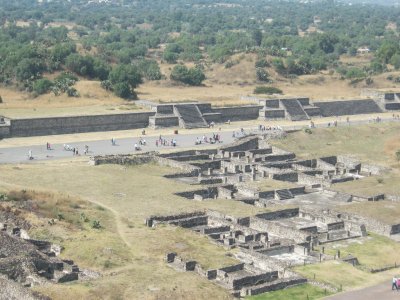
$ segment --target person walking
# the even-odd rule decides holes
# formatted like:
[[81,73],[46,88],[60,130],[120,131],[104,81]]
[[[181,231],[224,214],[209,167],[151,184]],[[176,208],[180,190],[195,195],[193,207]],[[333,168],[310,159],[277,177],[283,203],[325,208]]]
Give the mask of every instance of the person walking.
[[398,279],[395,277],[393,277],[392,282],[392,290],[396,289],[397,290],[398,290],[398,286],[397,283]]

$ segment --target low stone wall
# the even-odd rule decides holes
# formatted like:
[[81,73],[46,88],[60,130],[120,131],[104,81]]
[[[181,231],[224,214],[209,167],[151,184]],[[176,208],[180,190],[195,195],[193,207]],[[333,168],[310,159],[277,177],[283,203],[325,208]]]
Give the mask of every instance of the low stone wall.
[[240,293],[241,297],[256,295],[263,293],[275,291],[284,289],[290,286],[298,285],[302,284],[307,283],[307,279],[299,276],[298,277],[292,278],[281,278],[274,281],[270,284],[266,285],[262,285],[249,288],[243,288]]
[[23,119],[16,119],[10,120],[10,136],[16,137],[63,134],[74,133],[91,132],[106,131],[125,130],[137,128],[146,128],[149,124],[149,117],[154,115],[156,112],[140,112],[136,113],[119,114],[99,115],[82,116],[60,117],[39,118]]
[[285,238],[292,239],[297,243],[306,242],[311,241],[311,236],[309,233],[297,230],[293,230],[293,228],[286,227],[272,221],[267,221],[264,219],[258,217],[250,218],[250,228],[271,233],[278,236],[284,236]]
[[297,182],[299,180],[298,177],[298,173],[294,172],[289,172],[287,173],[273,174],[273,177],[271,177],[275,180],[285,181],[292,182]]
[[89,163],[93,165],[111,164],[128,165],[136,165],[148,163],[156,160],[154,155],[131,155],[129,154],[125,155],[121,154],[119,155],[106,155],[94,156],[90,157],[90,159]]
[[209,155],[205,154],[201,154],[197,155],[198,154],[190,155],[185,155],[173,156],[173,154],[167,158],[172,159],[178,161],[183,161],[200,160],[205,160],[209,159]]
[[149,127],[154,128],[174,127],[175,127],[179,126],[179,118],[175,116],[152,116],[150,117],[149,118]]
[[259,110],[263,107],[261,106],[235,106],[233,107],[216,107],[212,109],[212,112],[219,113],[221,113],[221,119],[224,121],[234,121],[253,120],[258,118],[259,116]]
[[172,159],[164,158],[159,156],[155,156],[155,161],[161,165],[166,166],[168,166],[182,170],[186,173],[190,173],[195,174],[195,175],[200,173],[200,168],[197,167],[189,164],[187,163],[176,161]]
[[240,151],[245,151],[253,149],[258,149],[258,137],[256,136],[251,136],[239,140],[227,146],[225,146],[220,148],[221,151],[229,152]]
[[206,216],[206,212],[202,211],[193,211],[195,212],[183,213],[174,215],[160,216],[151,216],[145,220],[145,222],[146,226],[151,227],[155,226],[158,223],[165,223],[182,219],[184,219],[196,217],[202,217]]
[[266,109],[268,110],[263,110],[259,113],[263,115],[261,116],[264,117],[267,119],[278,119],[285,118],[285,110],[281,109]]
[[385,172],[387,172],[390,170],[387,168],[375,165],[367,164],[362,163],[361,166],[360,172],[365,173],[372,175],[380,175]]

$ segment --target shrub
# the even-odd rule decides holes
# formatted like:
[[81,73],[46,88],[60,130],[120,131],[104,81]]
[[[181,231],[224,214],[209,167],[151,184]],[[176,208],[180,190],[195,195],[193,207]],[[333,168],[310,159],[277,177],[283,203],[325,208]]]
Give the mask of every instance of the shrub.
[[254,94],[281,94],[284,92],[280,89],[275,87],[267,86],[259,86],[254,89]]
[[172,80],[181,82],[190,85],[195,86],[199,86],[205,79],[206,78],[203,72],[200,68],[194,67],[196,68],[187,68],[186,66],[182,65],[176,65],[172,70],[170,77]]
[[52,86],[53,86],[53,82],[46,78],[36,80],[33,84],[33,92],[39,95],[44,94],[50,91]]
[[304,132],[308,134],[312,134],[312,130],[310,128],[306,128],[305,127]]
[[101,222],[97,220],[93,220],[92,223],[92,228],[97,229],[101,229],[102,227],[100,223]]
[[256,71],[256,76],[259,81],[267,82],[271,81],[269,79],[269,73],[263,68],[257,68]]
[[262,58],[260,59],[258,59],[255,63],[255,67],[258,68],[262,68],[269,67],[270,65],[266,59]]

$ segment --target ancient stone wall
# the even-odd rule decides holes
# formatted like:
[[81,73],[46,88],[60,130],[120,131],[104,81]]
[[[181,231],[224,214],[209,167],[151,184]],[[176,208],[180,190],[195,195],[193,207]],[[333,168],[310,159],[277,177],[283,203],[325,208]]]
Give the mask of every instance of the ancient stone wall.
[[155,156],[155,161],[161,165],[166,166],[168,166],[182,170],[185,172],[189,172],[195,174],[199,174],[200,170],[200,168],[189,164],[188,163],[180,162],[172,159],[164,158],[159,156]]
[[254,218],[250,218],[250,228],[271,233],[278,236],[284,236],[285,238],[292,239],[298,243],[312,240],[309,233],[297,230],[293,230],[293,228],[287,227],[279,224],[272,221],[267,221],[263,219],[256,217],[252,217]]
[[250,136],[252,137],[247,137],[239,140],[227,146],[221,147],[220,150],[223,151],[228,152],[241,151],[245,151],[253,149],[258,149],[258,137],[256,136]]
[[93,165],[111,164],[128,165],[135,165],[148,163],[156,160],[154,155],[134,155],[126,154],[128,155],[120,154],[118,155],[106,155],[94,156],[90,157],[90,159],[89,163]]
[[175,116],[150,116],[149,119],[149,127],[154,128],[174,127],[180,126],[179,125],[179,118]]
[[228,121],[228,120],[232,121],[253,120],[258,118],[259,116],[259,110],[263,107],[261,106],[236,106],[232,107],[216,107],[212,109],[212,112],[221,113],[221,119],[224,121]]
[[64,117],[35,118],[27,119],[15,119],[10,121],[10,136],[21,136],[19,137],[31,136],[61,134],[87,132],[106,131],[123,130],[148,127],[149,121],[149,117],[154,115],[154,112],[142,112],[138,113],[117,114],[103,115],[78,116]]

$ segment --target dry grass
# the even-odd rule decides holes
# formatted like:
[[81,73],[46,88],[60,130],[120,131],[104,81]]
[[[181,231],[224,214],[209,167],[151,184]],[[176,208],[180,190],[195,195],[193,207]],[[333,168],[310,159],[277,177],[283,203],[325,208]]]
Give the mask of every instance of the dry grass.
[[[20,186],[66,194],[73,198],[78,195],[83,200],[88,200],[103,206],[113,212],[116,219],[115,239],[119,235],[126,244],[125,250],[130,262],[126,264],[127,270],[116,271],[119,275],[94,281],[88,286],[83,283],[73,283],[60,288],[44,287],[38,289],[56,298],[61,298],[61,292],[79,298],[94,298],[101,293],[112,299],[114,285],[119,285],[118,291],[123,299],[134,293],[144,299],[163,298],[181,299],[187,293],[197,299],[221,298],[228,297],[226,291],[195,275],[177,272],[168,268],[162,260],[166,252],[175,251],[184,256],[198,261],[205,269],[220,267],[234,263],[236,261],[227,255],[223,248],[211,243],[204,236],[187,230],[166,226],[151,229],[144,226],[144,218],[154,214],[173,214],[179,212],[208,209],[216,209],[230,215],[241,216],[254,214],[267,210],[229,200],[192,201],[173,195],[177,191],[184,191],[194,188],[185,184],[162,177],[163,174],[171,173],[171,169],[151,164],[126,168],[114,165],[107,165],[95,167],[87,165],[86,162],[70,162],[64,161],[17,166],[7,165],[0,166],[1,178],[0,187],[16,188]],[[98,258],[99,251],[89,247],[95,238],[100,243],[114,243],[112,238],[108,241],[100,235],[89,235],[85,232],[70,232],[63,237],[67,241],[65,255],[73,256],[78,262],[86,260],[89,265],[102,260]],[[44,228],[38,232],[43,236],[54,236]],[[90,255],[94,257],[91,262]]]
[[[258,57],[254,54],[237,54],[229,59],[237,63],[230,68],[225,68],[225,64],[213,64],[207,65],[205,71],[207,78],[204,82],[204,86],[193,87],[176,84],[168,78],[174,65],[160,62],[161,71],[167,79],[156,81],[147,81],[137,89],[139,98],[148,100],[165,102],[186,101],[193,101],[210,102],[215,106],[254,104],[254,101],[242,100],[241,96],[253,96],[254,87],[265,84],[256,80],[255,62]],[[56,97],[51,94],[43,95],[33,99],[31,94],[14,90],[9,88],[0,87],[0,93],[5,103],[0,105],[0,114],[12,117],[23,117],[51,115],[72,115],[81,113],[92,114],[107,113],[111,111],[121,111],[120,106],[127,102],[102,89],[98,81],[81,80],[75,85],[81,96],[77,98],[70,98],[64,95]],[[287,79],[277,74],[273,68],[266,68],[273,80],[272,86],[282,89],[284,93],[283,97],[305,96],[313,100],[351,99],[360,98],[361,90],[365,88],[397,89],[400,85],[386,79],[389,73],[385,73],[373,77],[374,83],[368,87],[363,81],[355,85],[350,85],[348,81],[341,80],[338,75],[323,71],[318,74],[300,76],[295,79]],[[355,57],[342,56],[341,61],[347,65],[362,66],[369,63],[369,56]],[[78,51],[83,54],[96,54],[95,48],[88,52],[78,43]],[[390,72],[394,77],[399,76],[400,72]],[[194,63],[186,63],[188,67],[193,67]],[[267,95],[257,95],[262,98]]]
[[108,91],[101,88],[99,81],[80,80],[74,86],[80,94],[80,97],[69,97],[65,94],[55,97],[53,93],[42,95],[35,98],[31,95],[27,93],[17,91],[13,89],[4,87],[0,88],[0,95],[2,96],[4,103],[0,105],[0,115],[4,115],[13,118],[39,117],[48,116],[88,115],[89,114],[100,114],[121,113],[140,110],[146,110],[129,102],[117,97]]
[[[37,288],[56,298],[62,298],[60,291],[77,299],[93,299],[104,293],[104,299],[113,299],[120,294],[122,298],[129,299],[133,293],[143,299],[152,299],[157,297],[178,299],[187,293],[197,299],[208,299],[213,295],[219,298],[228,298],[226,291],[195,275],[180,273],[168,268],[163,261],[166,252],[175,251],[187,258],[195,259],[207,269],[231,264],[237,262],[227,255],[223,248],[210,243],[207,238],[196,233],[178,228],[166,226],[150,229],[144,226],[144,219],[153,214],[171,214],[181,211],[189,211],[210,208],[217,208],[234,215],[255,213],[258,209],[244,204],[225,201],[194,202],[173,195],[175,191],[191,189],[187,185],[163,178],[162,174],[170,173],[172,169],[149,165],[126,168],[114,165],[93,167],[81,162],[69,163],[57,163],[32,165],[21,165],[17,168],[4,165],[0,167],[2,176],[0,186],[17,188],[19,185],[30,188],[66,193],[73,198],[77,196],[102,205],[114,213],[116,227],[113,238],[100,232],[96,235],[78,231],[71,232],[65,235],[65,256],[74,258],[84,266],[99,262],[104,248],[111,248],[119,252],[119,248],[114,244],[122,239],[126,244],[125,248],[129,261],[125,263],[126,269],[116,269],[118,276],[106,277],[90,283],[90,289],[83,283],[74,283],[60,287],[56,286]],[[37,236],[46,236],[53,237],[53,233],[49,232],[52,227],[39,230]],[[113,266],[121,265],[121,261],[111,261]],[[102,248],[98,249],[91,243],[102,244]],[[49,203],[49,207],[58,205]],[[118,292],[113,291],[118,285]]]

